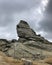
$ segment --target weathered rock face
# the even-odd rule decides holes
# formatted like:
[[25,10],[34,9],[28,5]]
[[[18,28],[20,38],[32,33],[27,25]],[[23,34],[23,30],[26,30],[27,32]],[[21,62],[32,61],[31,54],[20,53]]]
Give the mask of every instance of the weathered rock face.
[[[42,37],[41,37],[41,35],[37,35],[36,32],[33,31],[33,29],[30,28],[30,26],[28,25],[28,23],[22,20],[20,21],[20,23],[17,25],[17,32],[19,37],[19,40],[13,39],[9,41],[5,39],[0,39],[0,51],[6,52],[5,53],[7,56],[10,56],[15,58],[17,58],[17,59],[26,58],[26,59],[39,60],[41,59],[41,60],[47,57],[52,56],[52,44]],[[46,43],[48,43],[47,45]],[[9,58],[9,59],[11,59]],[[1,53],[1,52],[0,52]],[[10,60],[11,61],[11,60]],[[5,65],[6,65],[6,64]]]
[[49,42],[42,37],[40,36],[42,35],[37,35],[35,31],[34,33],[34,30],[30,28],[30,27],[26,21],[21,20],[19,24],[17,26],[17,31],[19,38],[18,42],[19,41],[22,42],[31,40],[36,41],[38,41],[47,43]]
[[[34,59],[44,59],[46,57],[52,55],[52,44],[49,43],[51,42],[49,42],[45,39],[42,37],[40,36],[42,35],[37,35],[36,32],[33,31],[28,24],[28,23],[22,20],[21,20],[19,24],[17,26],[17,31],[19,38],[19,40],[18,41],[14,39],[10,41],[8,41],[5,39],[0,39],[0,51],[4,51],[6,55],[11,56],[18,59],[24,58],[28,58],[31,59],[29,58]],[[48,51],[48,55],[47,54]],[[49,44],[46,44],[47,43]],[[47,52],[46,53],[46,51],[47,51]]]
[[30,38],[35,36],[36,34],[30,27],[27,22],[26,22],[22,20],[21,20],[19,24],[17,26],[17,32],[19,37],[24,38]]
[[30,27],[27,22],[26,22],[22,20],[21,20],[19,24],[17,26],[17,31],[18,35],[22,41],[23,40],[30,39],[35,37],[36,35],[36,34]]
[[10,47],[10,43],[5,39],[0,39],[0,51],[6,52]]

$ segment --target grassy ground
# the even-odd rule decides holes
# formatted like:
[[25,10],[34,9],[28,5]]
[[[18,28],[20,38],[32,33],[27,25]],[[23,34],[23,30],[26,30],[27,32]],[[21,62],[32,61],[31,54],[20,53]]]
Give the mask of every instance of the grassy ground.
[[[23,65],[24,61],[15,59],[11,57],[7,57],[4,53],[0,52],[0,65]],[[32,61],[33,63],[33,65],[52,65],[52,57],[48,57],[50,58],[47,58],[43,60],[36,61]]]

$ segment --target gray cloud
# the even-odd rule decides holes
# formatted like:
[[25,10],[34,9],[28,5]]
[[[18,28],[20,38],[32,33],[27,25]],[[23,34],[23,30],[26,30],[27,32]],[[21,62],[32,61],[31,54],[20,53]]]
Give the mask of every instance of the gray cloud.
[[[51,38],[52,38],[51,34],[52,32],[52,1],[50,0],[49,1],[49,2],[46,8],[45,8],[45,4],[46,4],[44,1],[45,0],[0,0],[0,38],[5,38],[10,39],[17,38],[16,28],[16,24],[18,24],[21,19],[27,21],[29,24],[31,28],[32,28],[38,33],[42,34],[42,36],[43,36],[49,40],[52,40]],[[45,9],[45,10],[43,13],[44,7]],[[44,4],[40,3],[43,2]]]
[[[22,18],[24,19],[24,16],[26,20],[27,18],[29,18],[29,15],[31,16],[30,14],[33,12],[29,13],[30,10],[33,9],[33,8],[36,9],[39,5],[41,0],[39,1],[38,0],[5,0],[5,1],[4,0],[0,0],[0,26],[8,26],[8,25],[11,25],[11,23],[14,23],[14,14],[17,14],[17,19]],[[24,12],[24,13],[23,13]],[[28,13],[29,13],[29,14]],[[26,15],[27,14],[27,15]],[[27,17],[27,18],[26,18]]]
[[40,28],[44,30],[46,32],[52,32],[52,19],[46,17],[46,19],[44,18],[45,19],[41,22],[40,23]]
[[32,9],[30,8],[35,7],[36,8],[40,2],[41,0],[40,1],[36,0],[4,0],[6,1],[2,0],[0,3],[0,6],[1,10],[4,10],[4,12],[15,12],[13,11],[17,12],[15,11],[19,12],[25,10]]
[[49,1],[46,11],[48,14],[52,14],[52,0],[49,0]]
[[52,0],[49,0],[48,6],[47,7],[44,13],[43,21],[42,19],[40,23],[39,21],[40,30],[42,30],[45,34],[46,32],[45,36],[46,38],[52,41]]
[[13,16],[9,14],[3,14],[3,12],[0,16],[0,26],[5,26],[12,25],[9,23],[15,22],[13,20]]
[[[9,39],[17,38],[16,28],[16,24],[20,21],[19,20],[23,19],[27,21],[30,21],[33,15],[31,10],[34,9],[36,9],[39,5],[41,0],[40,1],[36,0],[0,0],[0,38],[4,38]],[[31,15],[32,15],[32,16],[31,17]]]

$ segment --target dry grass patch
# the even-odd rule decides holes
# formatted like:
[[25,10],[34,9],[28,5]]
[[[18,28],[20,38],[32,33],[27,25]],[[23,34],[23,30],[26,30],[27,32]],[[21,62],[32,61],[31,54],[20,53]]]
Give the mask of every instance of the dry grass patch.
[[[0,52],[0,65],[23,65],[24,63],[24,61],[15,59],[11,57],[7,57],[4,53]],[[42,62],[38,61],[32,61],[33,63],[33,65],[50,65],[51,64],[52,65],[52,58],[47,58],[47,59],[40,61]]]
[[0,52],[0,65],[23,65],[23,62],[20,60],[15,59],[11,57],[7,57],[3,52]]
[[33,65],[51,65],[43,62],[42,62],[35,61],[34,60]]
[[46,64],[47,63],[52,65],[52,56],[51,58],[47,58],[44,60]]

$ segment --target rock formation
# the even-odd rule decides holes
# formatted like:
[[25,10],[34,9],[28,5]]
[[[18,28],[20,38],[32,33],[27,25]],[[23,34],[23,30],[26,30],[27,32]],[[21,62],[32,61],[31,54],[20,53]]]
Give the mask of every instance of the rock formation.
[[0,51],[1,51],[5,52],[11,47],[10,42],[5,39],[0,39]]
[[17,40],[22,42],[31,40],[35,41],[39,41],[48,43],[49,42],[42,37],[40,36],[42,35],[37,35],[35,31],[34,33],[34,30],[30,28],[30,27],[26,21],[21,20],[17,26],[17,33],[19,37],[19,40]]
[[18,35],[20,38],[19,39],[20,41],[24,41],[31,38],[34,38],[36,34],[30,27],[27,22],[23,21],[22,19],[19,24],[17,26],[17,31]]
[[29,24],[25,21],[21,20],[17,26],[16,30],[17,28],[17,33],[19,37],[19,40],[16,40],[14,39],[10,41],[8,41],[5,39],[0,39],[0,51],[4,51],[6,54],[6,55],[19,59],[23,58],[34,59],[32,60],[37,59],[45,59],[43,58],[47,57],[51,55],[52,57],[52,44],[41,36],[42,35],[37,35],[35,31],[34,33],[34,30],[30,28]]
[[[52,52],[52,44],[47,40],[39,34],[38,36],[36,33],[35,31],[34,33],[34,30],[30,28],[29,24],[25,21],[21,20],[17,26],[16,30],[17,28],[17,33],[19,37],[18,44],[16,44],[17,52],[15,53],[16,55],[15,54],[16,58],[18,54],[18,58],[21,57],[27,57],[31,58],[29,57],[41,59],[45,58],[45,55],[47,58],[45,50],[46,51],[47,51],[49,52],[47,53]],[[19,52],[21,54],[16,53]],[[22,51],[22,52],[21,53],[21,51]],[[12,52],[12,54],[13,54],[13,53]],[[43,53],[43,54],[42,55],[42,53]],[[45,54],[44,55],[44,53],[45,53]]]

